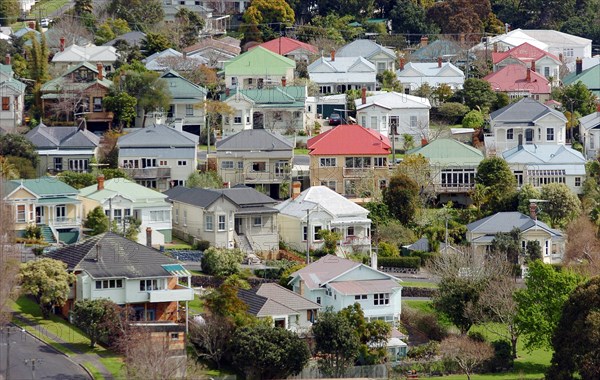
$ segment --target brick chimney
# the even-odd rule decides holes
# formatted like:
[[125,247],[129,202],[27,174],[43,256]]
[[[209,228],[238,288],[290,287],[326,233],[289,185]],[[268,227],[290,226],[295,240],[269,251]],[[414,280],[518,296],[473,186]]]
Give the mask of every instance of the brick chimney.
[[335,61],[335,50],[332,50],[331,53],[331,60],[332,62]]
[[531,70],[532,72],[536,72],[536,65],[535,61],[531,61]]
[[559,54],[558,58],[559,56],[559,60],[562,64],[564,56],[562,55],[564,54],[560,53]]
[[583,63],[581,58],[577,58],[576,61],[576,75],[579,75],[583,71],[582,66],[583,68]]
[[104,185],[105,179],[104,175],[100,174],[97,178],[97,190],[99,191],[104,189]]
[[531,69],[529,68],[527,68],[526,79],[527,82],[531,82]]
[[11,56],[10,54],[6,54],[5,59],[5,64],[7,65],[11,65]]
[[442,57],[440,56],[438,56],[437,60],[438,64],[438,68],[441,68],[442,66]]
[[287,80],[284,76],[281,80],[282,87],[286,87],[287,81]]
[[300,195],[301,191],[301,182],[297,181],[294,181],[292,184],[292,196],[291,194],[292,199],[294,199],[298,197]]
[[97,64],[98,76],[97,74],[98,80],[102,80],[103,78],[103,64],[99,62]]
[[404,58],[400,58],[399,62],[399,66],[400,70],[404,70],[405,63],[405,59]]
[[363,105],[367,103],[366,98],[366,94],[367,90],[366,87],[362,87],[361,92],[361,102]]
[[600,114],[600,103],[598,103],[597,106],[597,112],[599,112]]
[[151,227],[147,227],[146,230],[146,246],[150,248],[152,248],[152,229]]
[[59,48],[60,52],[63,52],[65,48],[65,37],[60,37]]
[[493,47],[493,52],[498,52],[498,43],[496,42],[494,42]]
[[537,204],[535,203],[530,203],[529,209],[530,215],[530,216],[533,220],[537,220]]
[[226,91],[226,96],[229,97],[230,95],[230,89],[228,88],[226,88],[225,93]]
[[429,40],[427,36],[422,36],[420,40],[420,46],[423,47],[427,46],[428,44],[428,40]]
[[28,27],[31,29],[35,29],[36,27],[36,22],[34,21],[29,21],[28,23]]

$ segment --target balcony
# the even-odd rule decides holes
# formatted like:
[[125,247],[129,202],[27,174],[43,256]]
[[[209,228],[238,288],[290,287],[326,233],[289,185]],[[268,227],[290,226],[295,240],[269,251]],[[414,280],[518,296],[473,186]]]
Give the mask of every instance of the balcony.
[[171,289],[157,290],[149,291],[149,302],[153,303],[158,302],[163,302],[186,301],[192,301],[194,298],[194,294],[193,289],[185,287],[178,285],[175,289]]
[[465,193],[469,192],[473,190],[475,185],[474,183],[458,183],[454,184],[451,183],[447,184],[439,184],[433,185],[434,191],[436,193]]
[[360,168],[350,168],[344,167],[343,170],[343,176],[346,177],[363,177],[373,172],[373,168],[372,167]]
[[263,172],[259,172],[247,171],[241,175],[243,175],[244,182],[249,183],[269,184],[276,183],[280,183],[289,178],[289,173],[281,173]]
[[171,177],[171,168],[163,168],[152,167],[148,168],[124,168],[125,172],[132,178],[135,180],[150,179],[167,179]]
[[56,217],[55,218],[48,220],[48,224],[55,227],[63,227],[76,226],[80,226],[81,224],[81,220],[82,219],[78,218]]

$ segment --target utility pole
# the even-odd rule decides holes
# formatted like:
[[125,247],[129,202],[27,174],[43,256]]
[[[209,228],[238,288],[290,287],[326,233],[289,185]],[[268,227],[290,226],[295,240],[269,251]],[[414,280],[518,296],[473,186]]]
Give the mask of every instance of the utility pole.
[[310,264],[310,226],[309,219],[310,215],[310,211],[307,207],[306,213],[307,211],[306,226],[306,239],[307,243],[306,248],[306,265]]

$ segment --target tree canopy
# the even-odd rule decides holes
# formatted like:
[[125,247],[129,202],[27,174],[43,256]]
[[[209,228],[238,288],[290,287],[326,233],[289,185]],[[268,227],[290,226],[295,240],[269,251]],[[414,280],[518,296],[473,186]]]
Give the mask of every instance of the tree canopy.
[[487,207],[488,211],[495,212],[504,210],[506,200],[515,194],[516,188],[516,179],[506,161],[499,157],[490,157],[481,161],[477,169],[476,182],[486,188],[485,196],[488,203],[483,204]]
[[92,210],[88,214],[86,219],[84,222],[84,227],[89,229],[88,234],[92,236],[100,234],[108,231],[109,225],[109,220],[101,206],[97,206]]
[[419,194],[419,189],[418,185],[413,179],[402,173],[398,173],[392,177],[388,186],[383,193],[383,202],[387,205],[389,212],[401,222],[405,224],[411,222],[420,203]]
[[541,206],[544,212],[549,217],[553,227],[558,227],[563,226],[578,216],[581,212],[581,203],[577,195],[573,193],[567,185],[563,183],[550,183],[542,187],[541,192],[541,198],[548,201],[544,203]]
[[238,249],[229,249],[210,247],[204,253],[202,260],[202,269],[205,273],[217,276],[224,277],[240,272],[240,265],[244,257],[243,252]]
[[93,300],[78,300],[75,304],[72,313],[73,323],[84,331],[90,338],[90,347],[94,347],[97,342],[102,340],[107,341],[109,335],[113,330],[112,326],[116,319],[120,318],[120,314],[117,306],[113,301],[106,299],[95,299]]

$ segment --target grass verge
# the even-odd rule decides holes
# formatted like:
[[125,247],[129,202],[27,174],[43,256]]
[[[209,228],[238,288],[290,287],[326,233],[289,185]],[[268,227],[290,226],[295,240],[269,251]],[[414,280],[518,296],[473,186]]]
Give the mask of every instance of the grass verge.
[[94,380],[103,380],[104,378],[103,376],[93,364],[89,362],[84,362],[83,365],[87,370],[91,373]]
[[434,289],[438,287],[438,284],[434,283],[427,282],[409,281],[403,280],[401,284],[404,287],[413,287],[428,288],[432,288]]

